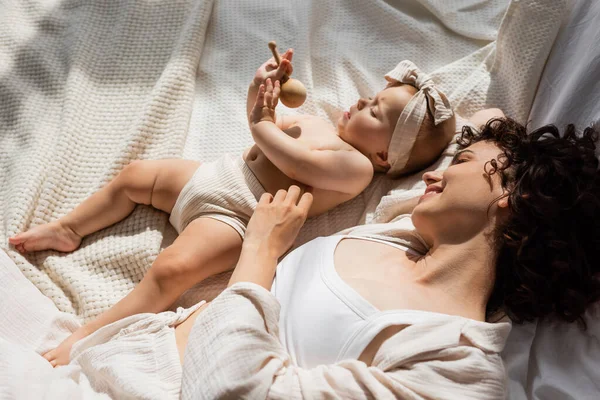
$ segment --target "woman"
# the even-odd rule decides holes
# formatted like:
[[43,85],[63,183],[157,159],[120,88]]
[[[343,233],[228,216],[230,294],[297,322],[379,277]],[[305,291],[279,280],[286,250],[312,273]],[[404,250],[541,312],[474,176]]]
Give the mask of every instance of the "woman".
[[[466,127],[459,142],[461,149],[446,172],[426,172],[423,177],[428,185],[412,215],[416,235],[430,248],[423,254],[364,237],[344,236],[319,238],[295,250],[278,266],[274,294],[269,292],[278,257],[290,248],[310,201],[305,194],[296,207],[297,188],[262,201],[249,227],[242,255],[227,290],[198,315],[189,339],[184,362],[183,398],[220,398],[224,397],[271,398],[387,398],[503,398],[505,377],[499,355],[509,330],[506,323],[483,323],[494,312],[503,311],[517,322],[548,317],[572,321],[580,319],[586,307],[600,297],[598,274],[600,227],[600,187],[594,150],[598,134],[589,127],[579,139],[570,125],[562,139],[554,126],[545,126],[528,135],[524,127],[509,119],[491,120],[478,135]],[[177,333],[179,344],[185,343],[185,332],[194,321],[190,317]],[[277,291],[284,284],[289,295]]]
[[[423,177],[428,186],[412,215],[413,227],[407,217],[366,232],[362,227],[348,234],[316,239],[292,252],[277,267],[277,259],[291,246],[310,206],[311,194],[299,198],[299,188],[263,197],[249,225],[240,259],[228,288],[207,307],[169,313],[136,315],[112,324],[73,347],[70,366],[54,369],[46,363],[45,375],[36,375],[36,381],[55,385],[57,373],[73,380],[75,368],[81,368],[77,380],[90,379],[77,390],[99,390],[117,395],[127,393],[146,398],[178,397],[180,387],[184,398],[504,398],[505,374],[499,354],[510,329],[508,322],[486,323],[486,318],[501,310],[517,321],[553,316],[571,321],[580,318],[586,306],[599,298],[598,266],[600,194],[595,145],[597,134],[589,128],[577,139],[571,125],[562,139],[551,125],[526,135],[525,128],[510,120],[496,119],[488,123],[479,135],[466,127],[460,140],[461,148],[446,172],[427,172]],[[0,339],[24,333],[8,324],[0,326]],[[404,247],[374,239],[374,231],[380,238],[392,233],[394,239],[403,238]],[[40,320],[51,314],[48,306],[41,312],[26,319]],[[23,303],[3,295],[9,307],[24,308]],[[176,344],[184,360],[183,375],[178,365]],[[39,353],[45,352],[39,341],[31,345]],[[7,374],[3,385],[17,382]]]

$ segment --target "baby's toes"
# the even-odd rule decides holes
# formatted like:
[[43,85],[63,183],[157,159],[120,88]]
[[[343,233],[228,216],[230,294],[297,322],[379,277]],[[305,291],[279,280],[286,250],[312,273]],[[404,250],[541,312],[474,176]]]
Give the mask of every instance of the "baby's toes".
[[22,233],[20,233],[8,239],[10,244],[17,245],[21,243],[26,239],[23,238],[24,234]]
[[42,355],[42,357],[46,359],[46,360],[50,362],[56,358],[56,349],[52,349],[54,350],[51,350]]

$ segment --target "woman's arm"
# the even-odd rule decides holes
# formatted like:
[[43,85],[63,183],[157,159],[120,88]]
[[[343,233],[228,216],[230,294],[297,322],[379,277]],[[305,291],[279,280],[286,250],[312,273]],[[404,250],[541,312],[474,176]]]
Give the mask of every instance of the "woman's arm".
[[183,368],[182,399],[209,398],[214,399],[237,398],[265,399],[338,398],[366,399],[407,398],[493,398],[504,399],[504,369],[498,351],[490,353],[470,344],[478,338],[464,335],[465,324],[464,320],[448,319],[400,326],[398,333],[383,343],[375,355],[371,366],[356,360],[347,360],[331,365],[323,365],[310,369],[300,368],[292,363],[290,356],[280,342],[278,329],[280,305],[275,297],[269,291],[275,270],[275,260],[290,247],[306,217],[312,198],[306,193],[300,198],[300,188],[292,186],[288,192],[279,191],[272,200],[268,194],[262,197],[255,213],[249,222],[242,254],[228,288],[216,298],[196,319],[187,345]]
[[239,282],[252,282],[270,290],[275,273],[278,258],[286,252],[292,245],[299,231],[306,219],[312,203],[312,195],[309,191],[301,195],[301,189],[293,184],[288,191],[282,190],[278,191],[274,197],[268,193],[263,194],[253,215],[249,222],[244,240],[241,254],[237,265],[230,279],[229,286]]
[[346,398],[351,399],[423,399],[427,398],[452,399],[505,399],[505,372],[499,354],[485,351],[468,344],[476,338],[463,335],[464,323],[447,323],[425,322],[407,326],[383,344],[375,356],[371,366],[356,360],[346,360],[333,364],[304,369],[294,365],[287,351],[280,343],[278,326],[280,306],[275,297],[265,288],[251,283],[239,282],[228,288],[211,303],[198,317],[190,336],[183,366],[182,399],[210,398],[215,399],[239,398],[262,399]]

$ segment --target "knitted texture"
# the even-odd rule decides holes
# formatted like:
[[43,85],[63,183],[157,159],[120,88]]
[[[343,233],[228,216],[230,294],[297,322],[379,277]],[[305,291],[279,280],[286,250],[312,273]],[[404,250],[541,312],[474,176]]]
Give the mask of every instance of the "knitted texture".
[[[330,0],[288,2],[219,0],[180,0],[164,2],[120,1],[84,2],[75,0],[18,2],[8,0],[0,5],[0,200],[0,233],[4,247],[26,276],[62,310],[87,320],[112,306],[136,285],[161,249],[173,241],[175,233],[163,213],[141,205],[126,220],[85,238],[80,249],[69,254],[46,251],[24,257],[7,247],[7,236],[60,218],[108,182],[131,160],[179,157],[211,162],[224,153],[239,154],[252,142],[245,113],[246,89],[259,65],[270,57],[267,41],[277,40],[280,52],[292,46],[295,50],[293,75],[308,88],[308,101],[296,111],[279,106],[280,114],[307,113],[333,121],[361,96],[369,96],[385,86],[384,74],[402,59],[410,59],[431,75],[460,113],[467,117],[484,106],[497,106],[522,122],[528,112],[543,65],[558,28],[566,0],[540,0],[514,1],[507,7],[507,1],[441,0],[382,1]],[[297,243],[365,222],[377,222],[379,200],[388,193],[387,206],[419,189],[418,175],[397,181],[377,178],[361,196],[307,223]],[[182,302],[213,297],[228,279],[228,273],[207,280],[196,298],[185,296]]]
[[[8,248],[7,237],[29,228],[55,220],[66,214],[113,178],[132,160],[181,157],[193,100],[195,74],[212,5],[211,1],[182,0],[163,2],[133,1],[35,1],[9,1],[0,4],[0,200],[0,233],[4,250]],[[149,207],[137,207],[131,216],[122,222],[85,238],[79,250],[69,254],[47,251],[21,256],[11,248],[8,252],[26,276],[63,311],[73,313],[86,320],[107,309],[129,292],[143,276],[158,253],[167,223],[167,215]]]

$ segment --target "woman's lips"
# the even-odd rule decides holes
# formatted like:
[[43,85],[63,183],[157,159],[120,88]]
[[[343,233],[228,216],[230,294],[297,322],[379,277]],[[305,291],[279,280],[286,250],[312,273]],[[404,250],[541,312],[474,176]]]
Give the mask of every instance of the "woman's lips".
[[349,120],[350,118],[350,114],[347,110],[345,113],[344,111],[344,118]]
[[419,198],[418,204],[419,203],[424,200],[428,198],[432,197],[436,195],[441,194],[441,192],[437,191],[431,191],[427,192]]

